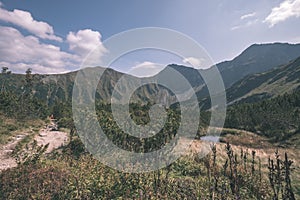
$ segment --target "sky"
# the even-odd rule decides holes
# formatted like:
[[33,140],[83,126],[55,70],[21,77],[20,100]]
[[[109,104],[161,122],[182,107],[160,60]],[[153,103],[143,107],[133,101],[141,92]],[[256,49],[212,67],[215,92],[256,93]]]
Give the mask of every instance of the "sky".
[[[99,57],[110,51],[105,46],[105,41],[114,35],[134,28],[153,27],[160,27],[174,30],[184,34],[196,41],[204,48],[215,63],[232,59],[252,44],[257,43],[283,42],[294,43],[300,43],[300,0],[254,0],[250,1],[238,0],[219,0],[205,1],[191,0],[187,1],[181,0],[126,0],[100,0],[81,1],[35,0],[28,1],[14,0],[0,0],[0,66],[5,66],[15,73],[23,73],[30,67],[34,73],[63,73],[79,69],[86,56],[96,47],[100,48]],[[148,49],[128,53],[116,61],[112,67],[119,71],[130,73],[137,76],[149,76],[158,72],[166,65],[172,63],[183,64],[189,66],[201,65],[201,58],[190,57],[186,58],[181,58],[171,53]]]

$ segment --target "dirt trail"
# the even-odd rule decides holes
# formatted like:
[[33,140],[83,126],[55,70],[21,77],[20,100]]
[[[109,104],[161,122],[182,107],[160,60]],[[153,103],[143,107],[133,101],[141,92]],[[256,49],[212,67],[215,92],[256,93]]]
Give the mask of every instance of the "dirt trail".
[[59,131],[51,131],[47,129],[42,129],[39,134],[35,137],[35,141],[36,140],[38,145],[45,145],[49,143],[48,149],[47,149],[46,153],[49,153],[58,148],[66,144],[67,144],[68,138],[68,137],[67,133]]
[[21,141],[27,134],[28,133],[24,134],[17,135],[12,138],[12,142],[11,140],[9,143],[2,146],[0,146],[0,171],[5,170],[3,169],[11,168],[17,166],[16,160],[12,157],[12,153],[19,141]]
[[[49,153],[54,150],[66,144],[68,140],[68,134],[64,132],[60,131],[51,131],[47,128],[40,130],[38,135],[36,135],[34,139],[36,140],[38,145],[45,145],[49,143],[49,146],[46,152],[47,153]],[[22,133],[24,134],[17,135],[13,137],[11,142],[2,146],[0,146],[0,171],[17,166],[16,160],[12,157],[12,153],[16,146],[28,133]]]

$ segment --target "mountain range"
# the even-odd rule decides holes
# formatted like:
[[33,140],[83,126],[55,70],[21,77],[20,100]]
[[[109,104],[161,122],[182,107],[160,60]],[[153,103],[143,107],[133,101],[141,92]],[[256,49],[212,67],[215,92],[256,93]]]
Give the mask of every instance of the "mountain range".
[[[277,96],[285,92],[290,92],[299,87],[300,82],[300,44],[274,43],[270,44],[253,44],[232,60],[223,62],[216,65],[219,70],[224,82],[225,87],[227,91],[227,97],[228,103],[245,102],[249,102],[272,97]],[[97,87],[96,98],[104,101],[109,101],[112,93],[119,79],[124,75],[130,77],[124,87],[116,91],[118,95],[122,95],[129,91],[133,85],[147,83],[148,79],[169,77],[169,70],[175,70],[184,76],[189,82],[195,91],[199,100],[208,99],[208,91],[203,79],[196,69],[180,65],[170,64],[158,74],[153,77],[147,78],[139,78],[121,73],[112,69],[106,69],[98,67],[89,69],[90,70],[99,70],[104,72]],[[71,101],[74,83],[77,72],[75,71],[64,74],[33,74],[33,90],[34,96],[45,102],[46,104],[51,105],[56,101]],[[133,95],[131,99],[137,101],[155,100],[161,102],[165,102],[165,97],[166,93],[171,94],[173,102],[175,96],[167,89],[156,84],[146,84],[138,89]],[[0,77],[1,90],[6,90],[21,94],[23,90],[25,75],[19,74],[2,74]],[[183,86],[176,86],[177,90],[183,93],[188,89]],[[206,70],[200,70],[201,73],[209,72],[210,68]]]
[[228,102],[232,103],[237,101],[244,102],[254,102],[271,97],[275,97],[281,95],[285,93],[290,93],[296,90],[300,89],[300,56],[298,58],[285,65],[277,67],[271,70],[261,73],[252,74],[247,76],[241,80],[238,81],[231,87],[227,90],[227,96]]

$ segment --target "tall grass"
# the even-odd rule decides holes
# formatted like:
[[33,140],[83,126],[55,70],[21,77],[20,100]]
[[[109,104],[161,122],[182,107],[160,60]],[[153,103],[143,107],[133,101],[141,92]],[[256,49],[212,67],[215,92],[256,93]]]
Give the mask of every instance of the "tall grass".
[[[262,164],[259,158],[253,150],[251,153],[243,149],[239,152],[234,152],[230,144],[225,145],[226,157],[222,157],[214,144],[211,153],[204,158],[200,158],[198,153],[182,157],[174,163],[163,169],[148,173],[132,174],[119,172],[103,165],[87,153],[81,152],[81,156],[73,151],[82,150],[70,145],[64,148],[64,154],[57,153],[48,158],[43,157],[43,152],[46,147],[31,146],[32,153],[27,157],[25,161],[19,163],[18,167],[4,171],[0,175],[0,199],[295,199],[292,184],[290,177],[292,166],[292,161],[288,159],[287,153],[283,160],[278,156],[273,161],[270,157],[267,169],[263,169],[266,165]],[[276,151],[274,155],[279,155]]]

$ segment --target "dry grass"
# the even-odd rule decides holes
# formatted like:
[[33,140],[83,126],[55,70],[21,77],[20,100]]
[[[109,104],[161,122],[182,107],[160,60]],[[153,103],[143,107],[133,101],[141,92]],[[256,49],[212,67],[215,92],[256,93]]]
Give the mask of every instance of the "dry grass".
[[[249,160],[251,159],[251,155],[252,151],[256,151],[255,155],[260,158],[262,166],[262,171],[265,176],[269,175],[268,174],[268,158],[275,159],[275,152],[278,150],[279,155],[283,160],[285,152],[289,155],[289,159],[293,161],[292,167],[293,169],[291,173],[292,183],[296,197],[300,198],[300,149],[290,148],[285,148],[279,147],[275,144],[271,144],[267,139],[256,134],[250,132],[237,130],[233,129],[225,129],[222,134],[221,140],[225,141],[230,143],[233,151],[239,156],[241,151],[247,152]],[[204,155],[211,153],[210,146],[214,143],[210,142],[206,142],[199,140],[194,140],[191,145],[189,153]],[[227,158],[227,153],[225,148],[226,144],[220,142],[216,144],[217,154],[217,163],[221,168]],[[191,142],[186,140],[182,140],[182,142]]]

